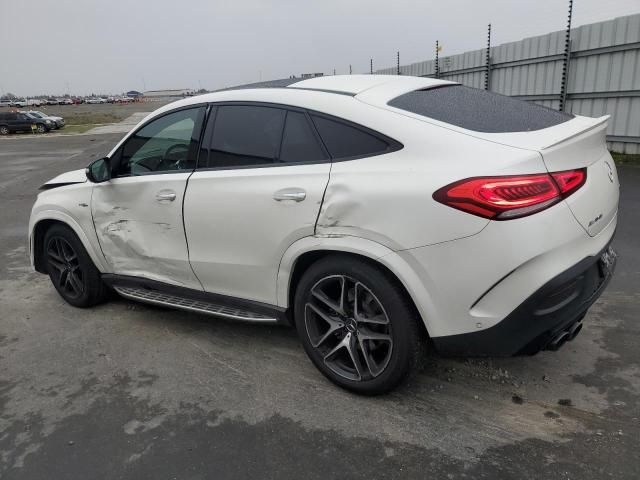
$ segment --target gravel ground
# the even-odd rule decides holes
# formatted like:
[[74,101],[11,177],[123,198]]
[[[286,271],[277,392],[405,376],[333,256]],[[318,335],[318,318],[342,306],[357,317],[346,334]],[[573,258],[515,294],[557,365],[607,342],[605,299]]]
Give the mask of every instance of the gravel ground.
[[[307,360],[292,328],[238,324],[204,316],[150,307],[120,299],[90,310],[77,310],[60,300],[46,277],[30,271],[25,250],[29,212],[39,185],[60,172],[81,167],[106,153],[122,134],[0,139],[0,200],[0,363],[0,478],[5,479],[72,479],[337,478],[640,479],[640,241],[640,167],[626,166],[619,168],[623,191],[618,231],[614,244],[620,255],[617,273],[606,292],[588,313],[582,333],[560,350],[523,358],[474,360],[428,357],[425,368],[411,384],[385,397],[363,398],[346,393],[326,381]],[[110,109],[134,107],[105,106]]]

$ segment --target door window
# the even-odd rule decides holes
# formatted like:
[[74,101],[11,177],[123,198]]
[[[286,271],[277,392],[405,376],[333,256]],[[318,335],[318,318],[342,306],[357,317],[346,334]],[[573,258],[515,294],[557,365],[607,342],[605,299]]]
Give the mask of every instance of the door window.
[[314,133],[306,115],[300,112],[288,111],[286,118],[285,126],[282,139],[282,144],[279,159],[280,162],[289,163],[321,161],[327,158]]
[[260,166],[273,164],[277,157],[281,139],[285,113],[282,109],[270,107],[234,105],[218,106],[207,166],[209,168]]
[[194,169],[196,161],[200,130],[203,122],[205,107],[198,107],[173,112],[152,121],[139,130],[125,142],[114,157],[112,176],[117,177],[143,175],[156,173],[181,171]]

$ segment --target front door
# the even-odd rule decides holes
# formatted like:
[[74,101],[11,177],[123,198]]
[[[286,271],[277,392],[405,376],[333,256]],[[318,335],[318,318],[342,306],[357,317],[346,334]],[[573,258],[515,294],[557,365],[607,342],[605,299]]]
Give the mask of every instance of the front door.
[[206,108],[200,106],[171,112],[155,119],[148,123],[127,139],[111,158],[112,180],[95,185],[92,197],[92,214],[99,241],[105,257],[115,274],[146,278],[184,287],[202,289],[189,264],[188,251],[183,224],[182,207],[187,180],[195,168],[200,133]]
[[189,246],[191,264],[206,291],[276,305],[276,281],[279,264],[286,249],[296,240],[314,234],[315,224],[329,178],[331,163],[306,112],[257,104],[247,105],[221,105],[213,108],[204,141],[208,151],[201,152],[198,168],[190,178],[184,204],[185,224]]

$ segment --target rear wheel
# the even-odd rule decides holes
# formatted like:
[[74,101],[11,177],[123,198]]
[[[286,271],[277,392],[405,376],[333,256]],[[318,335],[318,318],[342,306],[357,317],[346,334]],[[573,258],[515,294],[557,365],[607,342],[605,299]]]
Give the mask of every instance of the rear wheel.
[[330,380],[342,387],[358,393],[373,395],[388,392],[402,382],[416,367],[422,354],[423,341],[415,310],[401,287],[387,273],[363,260],[347,256],[335,255],[323,259],[312,265],[302,277],[296,292],[295,305],[295,323],[305,350],[316,367]]
[[71,229],[62,225],[54,225],[46,232],[43,244],[43,257],[46,261],[47,271],[54,286],[60,295],[70,304],[77,307],[89,307],[103,302],[107,297],[107,289],[102,281],[101,276],[79,239]]
[[45,133],[47,130],[45,126],[46,125],[41,124],[37,124],[37,128],[36,129],[38,133]]
[[4,126],[0,126],[0,135],[8,135],[10,133],[8,127]]

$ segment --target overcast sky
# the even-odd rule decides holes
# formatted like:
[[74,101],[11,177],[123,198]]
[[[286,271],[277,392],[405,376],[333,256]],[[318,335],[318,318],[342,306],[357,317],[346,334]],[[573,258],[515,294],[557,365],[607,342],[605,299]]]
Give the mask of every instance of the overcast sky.
[[[396,50],[400,51],[402,64],[432,58],[436,38],[444,47],[444,56],[484,47],[487,22],[493,25],[493,45],[566,28],[566,0],[318,0],[233,0],[0,0],[0,93],[12,92],[19,95],[117,93],[133,89],[142,90],[173,88],[214,88],[297,75],[306,72],[347,73],[351,63],[355,74],[369,72],[369,58],[374,58],[374,68],[394,66]],[[640,0],[574,0],[574,26],[640,12]]]

